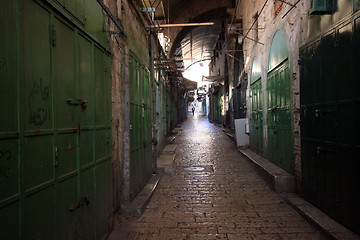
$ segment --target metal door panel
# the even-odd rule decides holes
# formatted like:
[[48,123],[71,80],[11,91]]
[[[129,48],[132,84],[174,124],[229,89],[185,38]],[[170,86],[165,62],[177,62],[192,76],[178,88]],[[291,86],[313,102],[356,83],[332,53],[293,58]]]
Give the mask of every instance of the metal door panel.
[[80,208],[82,203],[78,196],[77,190],[78,186],[77,175],[70,177],[58,182],[55,191],[56,192],[55,199],[55,219],[56,229],[55,238],[60,240],[65,239],[78,239],[76,230],[79,228],[78,221],[78,216]]
[[17,201],[15,202],[10,204],[3,207],[4,208],[0,207],[0,223],[1,229],[7,230],[5,231],[0,231],[0,239],[20,239],[20,223],[19,219],[20,213],[20,203],[21,202]]
[[251,129],[250,132],[250,147],[256,152],[260,154],[262,153],[263,149],[263,118],[262,113],[263,115],[262,108],[262,88],[261,79],[259,79],[251,85],[251,110],[250,125]]
[[[112,62],[111,55],[108,53],[104,52],[104,62],[105,72],[104,76],[105,80],[104,83],[105,91],[105,104],[106,116],[105,114],[107,128],[109,132],[108,136],[111,138],[112,134],[111,135],[112,117],[111,113],[112,109],[112,91],[111,93],[112,85],[111,68]],[[111,142],[111,139],[109,139],[109,142]],[[110,144],[107,145],[110,147]],[[108,151],[109,155],[111,154]]]
[[95,213],[96,209],[95,194],[95,185],[93,184],[95,181],[95,168],[91,167],[90,168],[86,168],[80,172],[80,198],[82,202],[83,206],[79,211],[81,216],[79,220],[80,221],[79,226],[81,226],[79,229],[79,234],[82,239],[94,239],[96,231],[96,220]]
[[49,186],[51,187],[46,188],[41,191],[29,195],[25,197],[23,205],[24,206],[22,220],[22,239],[53,239],[55,235],[55,222],[54,191],[53,186]]
[[291,94],[290,83],[289,64],[287,60],[278,66],[269,73],[268,74],[267,91],[268,89],[268,111],[267,115],[268,131],[268,147],[269,159],[289,172],[293,172],[293,140],[291,118],[291,100],[290,98]]
[[56,42],[53,46],[54,72],[54,80],[56,119],[56,126],[58,130],[64,130],[75,129],[77,126],[77,118],[76,114],[79,102],[78,102],[76,90],[77,88],[77,83],[75,77],[74,35],[74,31],[57,18],[54,18],[53,27],[54,34],[56,34]]
[[354,98],[356,93],[356,88],[348,88],[348,86],[354,86],[355,82],[354,75],[354,68],[353,64],[354,60],[353,51],[353,23],[349,23],[338,29],[338,36],[336,42],[338,50],[338,59],[339,63],[338,70],[338,76],[341,80],[342,84],[337,84],[337,95],[338,99],[345,99]]
[[130,192],[131,198],[135,197],[137,193],[141,190],[151,176],[152,152],[152,120],[151,103],[152,105],[151,96],[151,85],[149,73],[144,66],[139,63],[135,56],[131,53],[130,58],[130,123],[131,127],[130,136]]
[[106,150],[109,143],[107,137],[106,130],[102,129],[100,130],[96,130],[95,133],[95,159],[96,161],[104,159],[107,155]]
[[[359,89],[360,89],[360,81],[356,81],[356,79],[360,79],[360,68],[358,67],[354,67],[355,81],[354,92],[355,90],[355,98],[359,99],[360,97],[360,91],[356,91]],[[354,33],[354,38],[355,43],[359,43],[360,41],[360,17],[355,19]],[[353,58],[354,62],[354,66],[359,66],[360,64],[360,60],[358,56],[360,56],[360,44],[355,44],[354,51],[354,53],[355,57]],[[360,130],[360,128],[358,128],[358,133]]]
[[357,226],[359,229],[360,224],[355,213],[360,212],[360,208],[358,204],[359,199],[359,191],[352,191],[355,189],[359,189],[358,172],[359,174],[359,164],[358,157],[360,153],[360,149],[356,149],[348,145],[339,146],[339,152],[343,154],[341,157],[341,167],[339,168],[340,180],[339,185],[341,186],[339,189],[340,193],[338,197],[339,215],[347,225],[351,225],[353,223],[358,223]]
[[105,86],[104,69],[105,71],[104,60],[104,54],[102,50],[95,46],[94,49],[94,75],[95,107],[95,125],[98,126],[104,126],[106,123],[105,118],[106,120],[106,111],[105,106],[106,108]]
[[333,126],[336,137],[334,140],[346,144],[351,144],[357,142],[359,142],[358,137],[354,134],[353,134],[356,127],[358,123],[356,123],[360,120],[354,117],[354,111],[359,110],[359,106],[357,109],[355,104],[356,103],[348,101],[350,102],[345,102],[339,103],[337,107],[337,108],[333,110],[336,111],[336,118],[334,119]]
[[[320,40],[309,44],[306,48],[310,49],[312,44],[317,49],[315,53],[302,55],[301,68],[303,73],[301,77],[301,100],[302,110],[301,114],[302,150],[302,175],[304,196],[331,216],[356,231],[360,232],[359,220],[359,208],[358,203],[360,199],[358,190],[359,182],[359,163],[358,158],[360,141],[356,134],[359,130],[358,114],[360,110],[357,95],[359,91],[357,78],[359,70],[353,69],[359,59],[354,57],[360,47],[353,40],[358,38],[356,27],[357,19],[353,28],[353,20],[334,27],[329,34],[322,36]],[[320,74],[307,71],[317,67],[321,62],[321,69]],[[315,91],[310,90],[305,82],[314,81]]]
[[83,167],[84,167],[94,162],[94,131],[89,131],[91,130],[85,131],[85,130],[80,132],[79,142],[80,166]]
[[17,34],[14,29],[16,25],[16,6],[12,0],[2,1],[0,12],[0,35],[2,44],[0,44],[0,85],[2,89],[6,89],[6,91],[2,91],[0,95],[0,107],[1,111],[0,120],[0,134],[3,132],[14,132],[18,131],[18,99],[13,96],[18,96],[18,85],[19,87],[17,72],[17,56],[16,47],[17,42],[13,40],[17,38]]
[[72,134],[66,133],[68,134],[61,134],[57,135],[55,154],[56,154],[55,159],[55,165],[57,178],[60,178],[65,175],[76,172],[77,170],[77,135],[76,133],[70,133]]
[[[0,140],[0,182],[1,180],[0,189],[0,201],[13,197],[17,196],[19,193],[19,174],[18,149],[19,145],[18,143],[18,139],[8,139],[4,140]],[[1,208],[1,203],[0,206]]]
[[23,53],[23,61],[24,81],[25,97],[24,101],[25,115],[24,113],[25,130],[30,130],[51,129],[53,126],[51,119],[52,110],[51,99],[51,83],[50,62],[51,64],[49,37],[50,35],[49,29],[50,23],[50,13],[45,9],[33,1],[24,1],[23,29],[22,27],[23,36],[26,36],[26,41],[24,38],[22,51]]
[[336,144],[330,143],[325,143],[321,146],[323,149],[319,151],[322,156],[321,161],[324,161],[324,168],[321,170],[324,171],[321,175],[325,176],[324,181],[324,188],[319,190],[323,190],[321,197],[324,208],[328,212],[332,212],[330,211],[336,212],[338,209],[339,200],[339,196],[338,192],[340,187],[340,182],[338,176],[338,171],[340,167],[340,164],[338,160],[340,156],[337,154],[339,153],[338,148]]
[[[0,117],[0,194],[0,216],[1,226],[6,228],[11,232],[0,238],[23,239],[75,239],[82,238],[84,225],[80,224],[85,210],[82,194],[89,196],[93,213],[99,209],[107,216],[111,216],[111,150],[110,139],[111,107],[110,94],[111,82],[109,65],[111,60],[103,48],[87,38],[86,34],[62,17],[62,10],[56,11],[45,1],[22,0],[24,1],[5,1],[0,11],[0,22],[6,21],[0,31],[1,35],[7,36],[1,39],[0,74],[0,82],[8,89],[1,97],[0,106],[5,114]],[[99,159],[98,163],[106,165],[106,171],[99,170],[99,177],[104,179],[96,182],[94,176],[88,178],[79,185],[80,176],[79,171],[81,165],[90,172],[94,172],[94,152]],[[94,188],[96,184],[99,189],[106,192],[104,201],[95,201],[93,190],[82,190]],[[87,221],[86,226],[90,226],[84,239],[94,239],[96,228]],[[107,231],[106,227],[97,230],[96,235],[103,237]],[[100,218],[98,224],[107,227],[108,219]],[[95,136],[99,136],[96,149],[94,149]],[[90,107],[84,107],[82,100],[86,100]],[[94,93],[94,81],[99,92]],[[94,108],[98,116],[95,123]],[[100,14],[102,14],[100,7],[95,3]],[[72,206],[76,208],[72,211],[68,210]],[[91,214],[94,222],[95,214]],[[82,205],[77,208],[79,201]],[[20,63],[17,56],[21,56]],[[6,102],[5,109],[2,105]],[[105,205],[100,207],[95,204]]]
[[96,165],[95,170],[95,192],[96,214],[96,239],[101,239],[106,231],[107,233],[107,229],[108,217],[110,216],[109,205],[110,207],[109,201],[110,199],[108,187],[109,182],[107,180],[110,173],[109,170],[107,160]]
[[[335,67],[329,67],[325,69],[327,70],[322,71],[323,77],[324,78],[320,78],[322,82],[320,83],[324,86],[325,84],[327,87],[323,88],[324,94],[324,98],[322,99],[327,102],[336,101],[338,98],[338,93],[337,89],[338,85],[337,78],[337,68]],[[325,66],[331,66],[335,63],[337,62],[337,55],[336,48],[338,47],[338,43],[336,41],[335,31],[333,31],[333,32],[325,36],[324,37],[322,41],[323,49],[327,51],[323,51],[322,65]]]
[[82,21],[83,22],[86,20],[85,15],[85,6],[84,1],[86,0],[76,0],[78,1],[70,0],[65,0],[65,6],[77,19]]
[[79,99],[87,102],[87,108],[82,108],[79,114],[79,120],[81,128],[90,128],[93,126],[94,102],[94,87],[92,75],[92,61],[89,61],[89,59],[92,59],[92,45],[90,41],[80,34],[78,34],[77,37],[78,42],[77,46],[78,50],[78,60],[79,92]]
[[78,118],[77,113],[79,110],[80,105],[77,95],[77,88],[78,88],[75,70],[75,51],[74,30],[68,26],[60,19],[56,17],[53,20],[53,32],[56,42],[52,44],[53,48],[54,85],[55,97],[55,122],[57,130],[55,137],[55,171],[57,182],[55,188],[55,205],[56,239],[75,239],[76,229],[76,220],[78,217],[78,199],[77,192],[78,184],[76,176],[78,170],[77,166],[78,144]]
[[322,138],[323,126],[323,118],[321,118],[320,111],[322,109],[322,105],[318,104],[314,104],[316,105],[307,105],[305,111],[306,115],[304,115],[305,119],[304,126],[306,125],[308,129],[308,136],[309,138],[320,139]]
[[53,168],[54,167],[53,160],[53,153],[54,155],[53,146],[53,136],[38,136],[36,137],[29,137],[25,139],[24,153],[23,160],[23,183],[25,190],[32,190],[30,189],[41,187],[41,185],[45,184],[54,179]]

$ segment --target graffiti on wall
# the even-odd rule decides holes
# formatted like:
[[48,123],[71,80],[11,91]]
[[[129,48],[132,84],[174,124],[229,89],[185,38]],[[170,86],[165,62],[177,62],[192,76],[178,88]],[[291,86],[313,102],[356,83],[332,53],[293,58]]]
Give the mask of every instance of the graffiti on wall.
[[37,126],[39,125],[43,125],[46,121],[46,120],[50,118],[49,111],[46,105],[46,103],[49,97],[49,88],[47,87],[43,87],[42,80],[40,77],[40,82],[38,83],[35,82],[31,90],[30,89],[29,99],[28,103],[29,103],[30,116],[29,117],[29,123]]

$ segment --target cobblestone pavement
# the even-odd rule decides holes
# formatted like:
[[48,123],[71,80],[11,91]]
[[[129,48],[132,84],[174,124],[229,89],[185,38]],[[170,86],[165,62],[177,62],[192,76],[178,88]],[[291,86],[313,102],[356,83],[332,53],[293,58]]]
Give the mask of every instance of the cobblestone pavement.
[[215,126],[202,117],[195,115],[195,117],[189,116],[188,120],[182,124],[183,131],[178,132],[174,144],[178,144],[173,172],[163,176],[144,214],[139,218],[119,218],[113,233],[109,239],[152,239],[156,240],[183,239],[229,239],[292,239],[326,239],[311,225],[304,220],[296,211],[289,207],[280,195],[272,191],[262,178],[239,152],[231,141],[223,132],[221,128]]

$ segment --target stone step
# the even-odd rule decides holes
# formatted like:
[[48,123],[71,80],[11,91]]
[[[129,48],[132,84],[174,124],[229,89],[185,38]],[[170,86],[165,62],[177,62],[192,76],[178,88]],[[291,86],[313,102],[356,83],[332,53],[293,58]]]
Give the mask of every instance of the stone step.
[[157,174],[153,174],[152,178],[147,183],[139,194],[128,204],[123,204],[122,207],[122,214],[126,216],[133,216],[140,217],[145,210],[151,198],[153,193],[155,190],[160,179],[160,176]]
[[296,181],[295,177],[266,159],[248,149],[238,148],[240,152],[252,162],[264,177],[266,181],[270,183],[273,188],[275,192],[284,193],[292,193],[296,191]]
[[332,239],[341,240],[351,240],[360,239],[360,235],[357,235],[340,224],[328,216],[320,210],[305,200],[299,197],[291,197],[287,199],[288,203],[304,217],[312,224],[320,229]]
[[175,154],[176,148],[177,148],[177,144],[168,144],[167,147],[166,145],[164,149],[163,149],[161,154],[167,154],[171,155]]
[[172,136],[174,135],[170,136],[167,138],[167,144],[173,144],[173,143],[175,140],[176,136]]
[[173,162],[175,158],[175,154],[161,154],[157,159],[157,165],[158,173],[160,173],[160,174],[172,172],[172,168]]

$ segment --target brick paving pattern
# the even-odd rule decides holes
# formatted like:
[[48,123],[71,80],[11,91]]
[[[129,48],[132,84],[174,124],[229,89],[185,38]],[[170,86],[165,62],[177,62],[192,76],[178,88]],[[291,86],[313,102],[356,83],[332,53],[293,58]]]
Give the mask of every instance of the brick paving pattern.
[[190,117],[182,126],[183,130],[177,134],[175,141],[178,145],[172,173],[168,173],[163,176],[144,214],[139,218],[132,218],[120,217],[115,225],[113,234],[108,239],[142,239],[146,240],[193,239],[203,240],[222,239],[234,240],[239,239],[307,239],[326,239],[319,231],[303,219],[296,211],[291,208],[279,194],[273,192],[249,162],[239,153],[234,144],[223,132],[221,128],[215,126],[201,116]]

